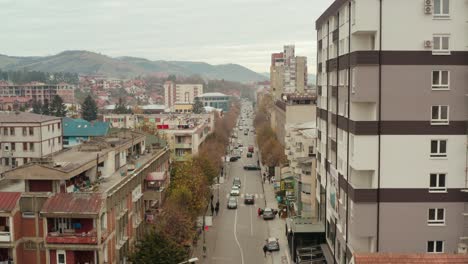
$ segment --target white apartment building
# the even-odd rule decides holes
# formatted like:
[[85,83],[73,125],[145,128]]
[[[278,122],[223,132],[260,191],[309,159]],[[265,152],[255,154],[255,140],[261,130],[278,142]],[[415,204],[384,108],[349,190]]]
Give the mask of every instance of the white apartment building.
[[55,117],[23,112],[0,112],[0,148],[1,152],[0,165],[0,173],[27,163],[34,159],[40,158],[56,152],[62,150],[62,121],[60,117]]
[[351,1],[337,0],[316,20],[317,38],[317,77],[318,97],[317,122],[318,132],[317,177],[320,181],[322,191],[320,216],[326,224],[326,234],[328,246],[337,263],[348,263],[355,252],[449,253],[462,252],[468,242],[467,129],[468,104],[466,99],[468,79],[468,5],[466,1],[450,0],[355,0]]
[[203,94],[203,84],[177,84],[171,81],[167,81],[164,85],[165,107],[174,113],[174,107],[176,103],[189,103],[193,104],[196,96]]

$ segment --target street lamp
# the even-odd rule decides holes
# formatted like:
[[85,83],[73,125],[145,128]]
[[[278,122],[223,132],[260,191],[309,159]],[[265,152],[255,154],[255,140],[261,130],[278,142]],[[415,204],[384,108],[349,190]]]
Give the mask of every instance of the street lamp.
[[193,257],[195,258],[192,258],[186,261],[178,263],[178,264],[191,263],[197,262],[199,259],[197,257]]

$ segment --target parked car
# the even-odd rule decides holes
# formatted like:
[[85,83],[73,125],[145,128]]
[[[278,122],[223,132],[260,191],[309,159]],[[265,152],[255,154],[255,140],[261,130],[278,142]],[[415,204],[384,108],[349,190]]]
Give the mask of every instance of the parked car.
[[246,131],[248,130],[244,131],[244,135],[248,135],[248,131]]
[[254,146],[250,145],[248,148],[248,152],[249,152],[253,153],[254,151]]
[[240,157],[234,156],[230,157],[229,160],[230,162],[234,162],[240,159],[238,158]]
[[255,202],[255,196],[252,194],[245,194],[244,199],[244,203],[247,204],[254,204]]
[[258,170],[262,169],[260,167],[256,165],[250,164],[251,165],[246,165],[243,167],[245,171],[246,170]]
[[277,211],[272,209],[273,208],[265,208],[262,215],[264,220],[270,220],[274,219],[277,213]]
[[232,197],[229,197],[227,204],[227,208],[230,209],[237,209],[237,199],[235,197],[231,196]]
[[230,192],[230,195],[233,196],[239,196],[240,194],[240,188],[237,186],[232,186],[232,188]]
[[278,251],[280,250],[279,241],[277,238],[271,237],[267,239],[266,238],[266,243],[267,249],[269,252],[274,251]]
[[247,158],[252,158],[253,154],[250,152],[247,153]]
[[235,177],[233,180],[233,186],[236,186],[240,188],[241,186],[241,181],[239,177]]

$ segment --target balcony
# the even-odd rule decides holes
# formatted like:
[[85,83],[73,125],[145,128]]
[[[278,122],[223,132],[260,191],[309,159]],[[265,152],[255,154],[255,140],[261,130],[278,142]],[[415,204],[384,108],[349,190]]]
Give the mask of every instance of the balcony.
[[8,217],[0,217],[0,242],[10,242],[13,240],[11,239],[10,226],[8,225],[10,222],[10,218]]
[[46,238],[46,242],[50,244],[86,244],[95,245],[98,243],[97,236],[97,232],[94,230],[87,232],[79,233],[74,231],[76,230],[72,229],[69,229],[71,230],[66,230],[65,229],[63,233],[55,232],[49,232]]
[[11,240],[11,235],[9,231],[0,231],[0,242],[10,242]]
[[[46,243],[53,244],[80,244],[97,245],[98,243],[97,229],[94,227],[96,223],[95,219],[60,218],[47,218],[47,228],[49,231],[46,236]],[[102,233],[101,238],[103,241],[107,236],[107,232],[105,229]]]
[[179,149],[191,149],[192,147],[192,143],[176,143],[174,146],[174,148]]

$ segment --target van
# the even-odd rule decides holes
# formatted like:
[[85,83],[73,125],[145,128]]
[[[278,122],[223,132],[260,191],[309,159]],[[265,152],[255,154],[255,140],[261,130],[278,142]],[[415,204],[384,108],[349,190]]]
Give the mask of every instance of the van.
[[253,146],[249,146],[248,148],[248,152],[253,153],[254,151],[254,147]]

